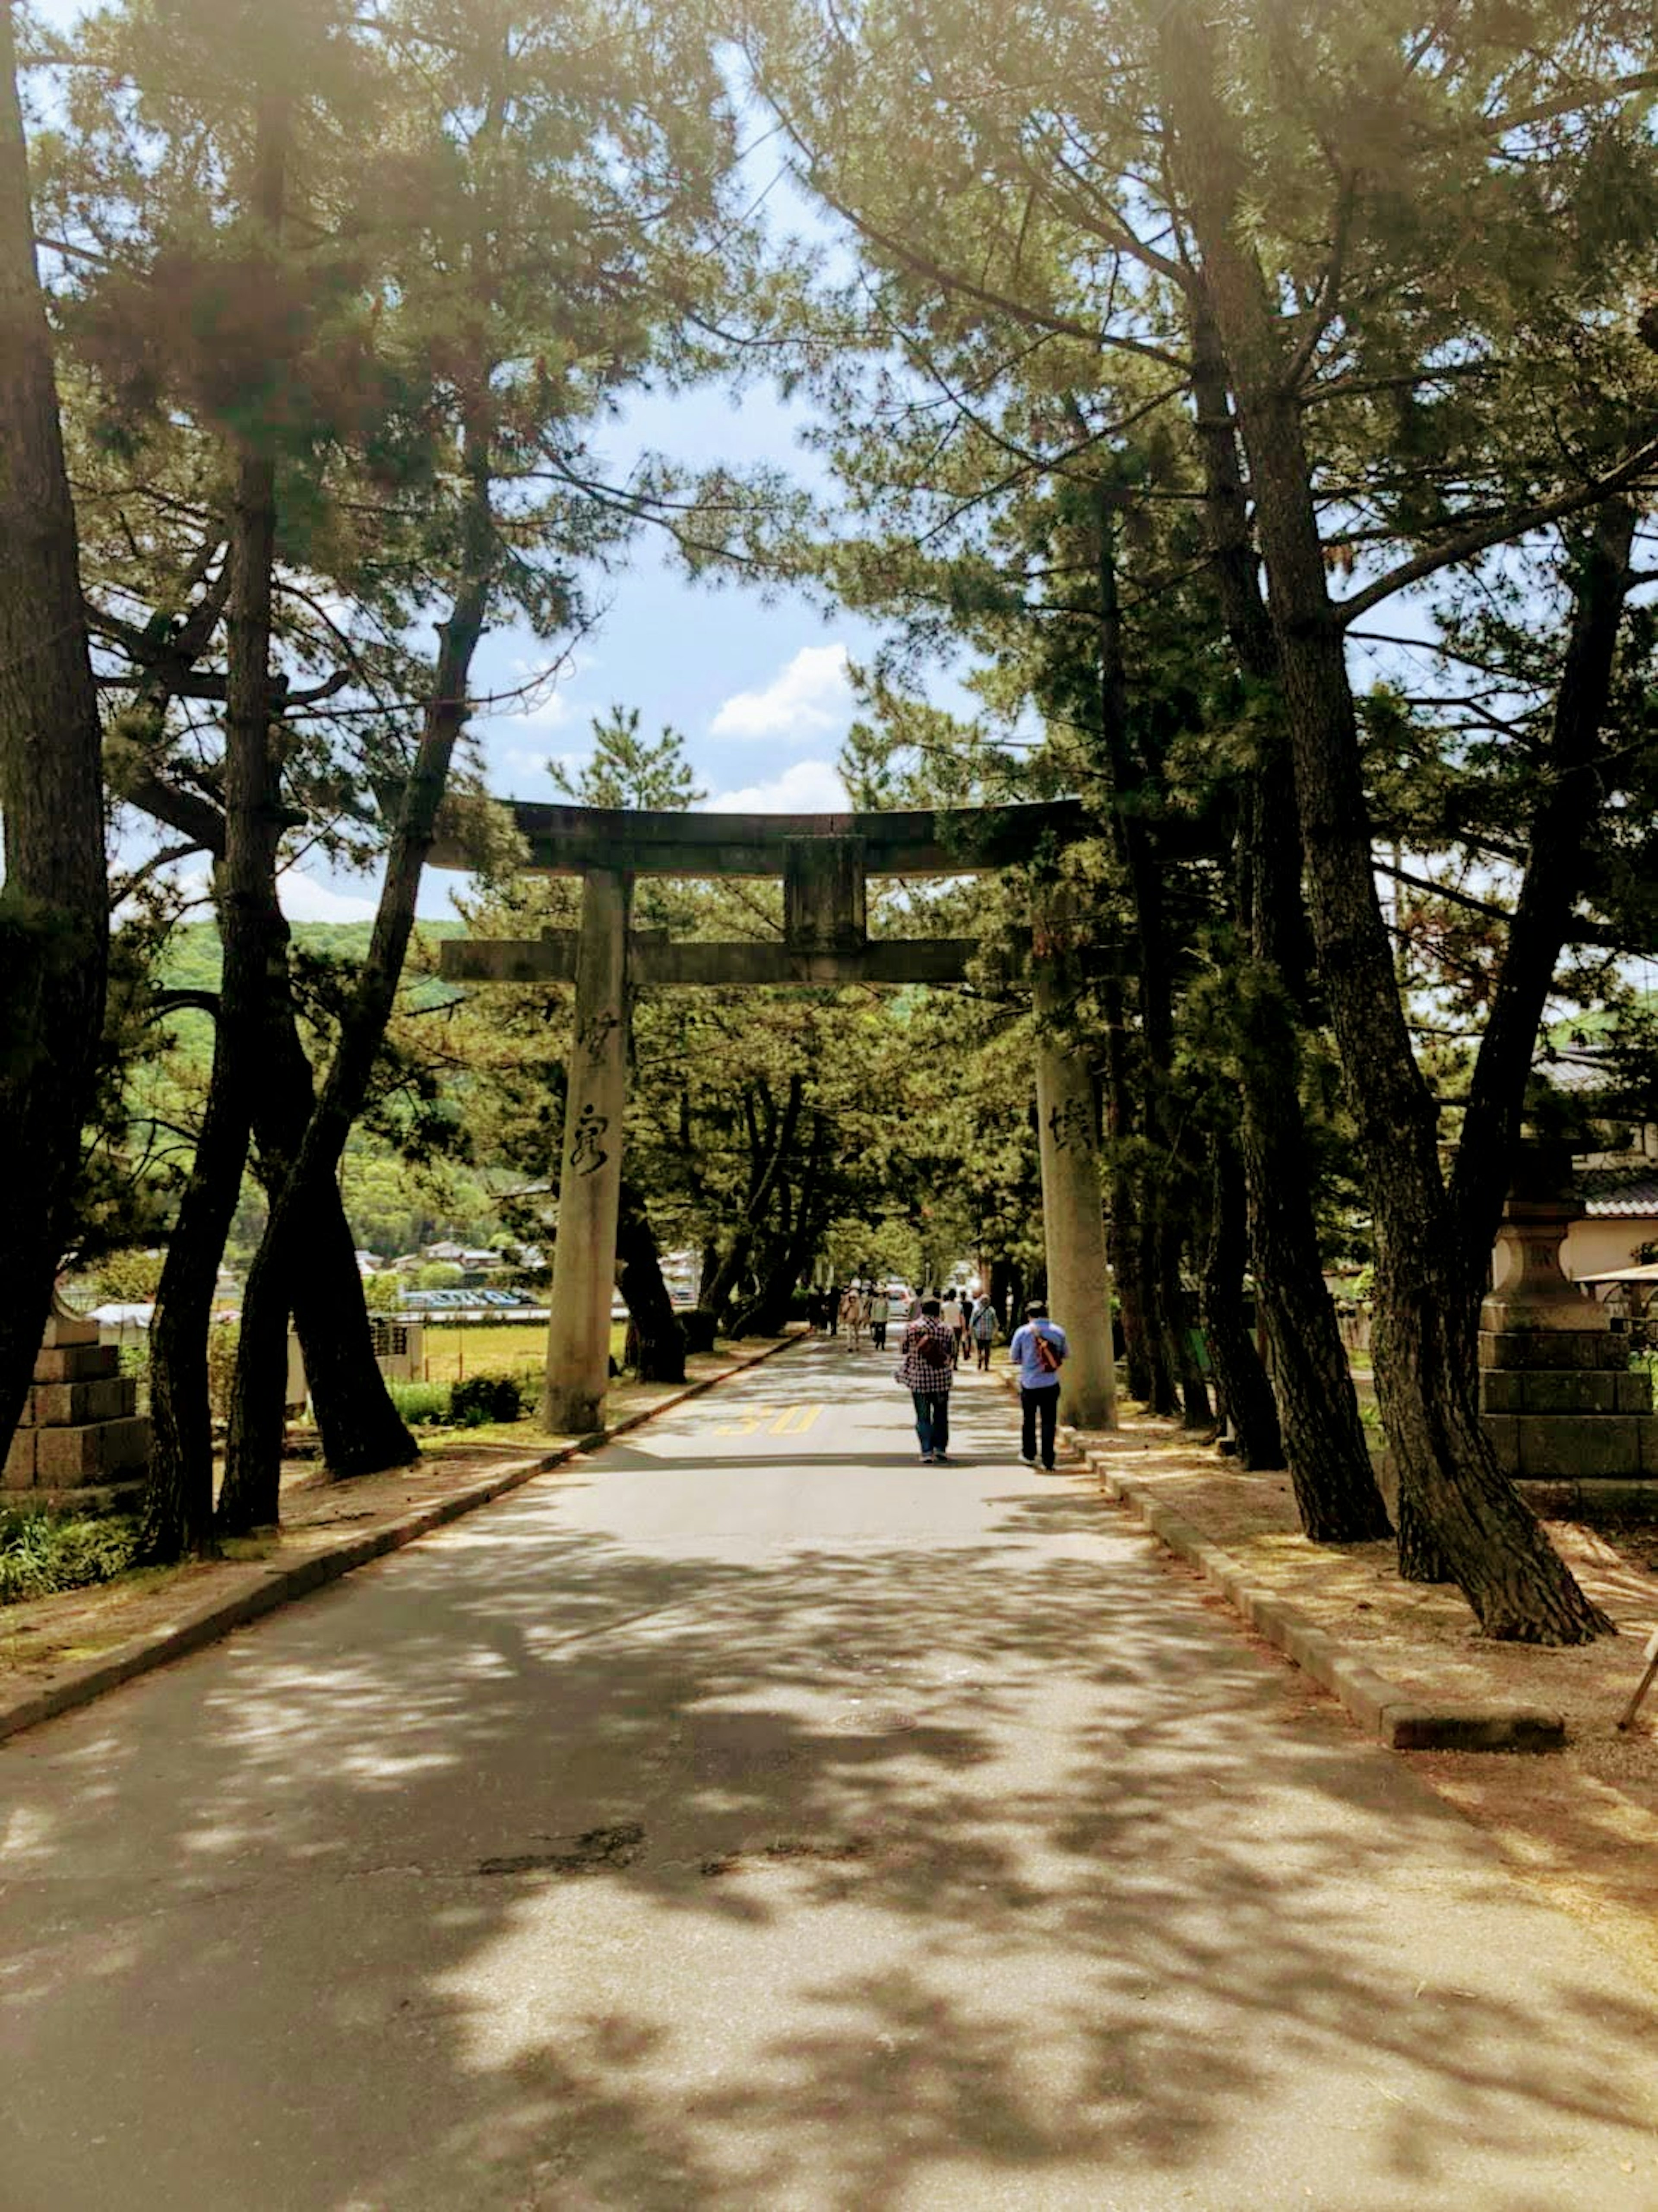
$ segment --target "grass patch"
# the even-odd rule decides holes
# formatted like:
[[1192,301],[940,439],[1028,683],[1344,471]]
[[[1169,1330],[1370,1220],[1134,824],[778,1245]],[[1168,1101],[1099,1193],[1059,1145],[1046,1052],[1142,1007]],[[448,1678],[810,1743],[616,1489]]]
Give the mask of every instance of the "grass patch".
[[51,1513],[39,1510],[0,1512],[0,1604],[7,1604],[111,1581],[128,1571],[136,1559],[139,1533],[138,1522],[127,1517]]
[[452,1386],[443,1382],[389,1382],[387,1390],[402,1419],[411,1426],[434,1425],[447,1419]]
[[[423,1340],[424,1377],[433,1383],[450,1384],[477,1373],[514,1376],[525,1388],[524,1377],[534,1377],[534,1387],[524,1389],[527,1398],[537,1395],[546,1357],[548,1324],[544,1322],[519,1323],[468,1330],[464,1325],[427,1322]],[[611,1323],[610,1353],[620,1364],[628,1332],[625,1322]]]

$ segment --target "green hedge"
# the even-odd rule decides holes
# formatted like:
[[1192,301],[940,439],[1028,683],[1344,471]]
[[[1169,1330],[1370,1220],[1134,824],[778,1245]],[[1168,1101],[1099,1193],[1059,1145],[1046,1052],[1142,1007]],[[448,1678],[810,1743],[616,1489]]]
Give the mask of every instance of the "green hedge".
[[402,1418],[412,1426],[476,1426],[489,1423],[509,1423],[522,1418],[525,1394],[520,1378],[509,1374],[478,1373],[451,1384],[425,1382],[390,1382],[387,1389]]
[[38,1509],[0,1514],[0,1605],[112,1580],[135,1564],[140,1528],[135,1520],[118,1516],[99,1517],[79,1514],[58,1515]]
[[519,1419],[523,1408],[523,1391],[519,1379],[513,1376],[478,1373],[456,1382],[450,1390],[449,1418],[453,1424],[464,1426],[481,1425],[485,1423],[509,1423]]

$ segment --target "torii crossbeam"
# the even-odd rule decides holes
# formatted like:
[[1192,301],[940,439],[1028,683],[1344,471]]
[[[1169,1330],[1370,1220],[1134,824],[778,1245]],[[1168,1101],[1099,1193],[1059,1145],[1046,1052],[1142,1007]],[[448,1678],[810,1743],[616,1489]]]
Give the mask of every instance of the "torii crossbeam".
[[[441,974],[457,982],[575,982],[543,1419],[553,1433],[586,1434],[603,1425],[620,1183],[629,987],[908,985],[960,981],[978,947],[974,939],[870,939],[865,882],[870,875],[930,878],[980,873],[1034,857],[1088,833],[1087,818],[1077,801],[968,810],[794,816],[632,811],[515,803],[510,808],[533,872],[583,878],[582,927],[523,942],[447,940],[440,950]],[[1063,993],[1064,954],[1050,932],[1032,965],[1039,1030],[1035,1057],[1049,1297],[1072,1345],[1061,1386],[1064,1416],[1083,1426],[1108,1426],[1114,1419],[1114,1387],[1094,1099],[1088,1067],[1055,1038],[1052,1014]],[[632,880],[641,873],[696,878],[783,878],[784,934],[777,944],[681,942],[629,929]],[[430,857],[434,866],[465,869],[471,862],[459,842],[440,840]]]

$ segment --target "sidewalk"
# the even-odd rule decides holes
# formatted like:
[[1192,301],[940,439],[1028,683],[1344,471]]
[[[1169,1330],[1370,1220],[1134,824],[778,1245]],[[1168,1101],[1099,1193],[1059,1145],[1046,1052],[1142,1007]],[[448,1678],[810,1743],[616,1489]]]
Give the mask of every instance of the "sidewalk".
[[524,1422],[510,1441],[446,1441],[425,1449],[416,1465],[338,1483],[306,1461],[285,1464],[282,1488],[282,1526],[269,1536],[228,1544],[223,1559],[135,1571],[114,1582],[24,1601],[0,1610],[0,1740],[90,1700],[119,1684],[192,1651],[405,1544],[778,1353],[799,1339],[793,1334],[745,1350],[732,1344],[688,1359],[686,1385],[629,1383],[610,1392],[607,1427],[597,1435],[573,1438],[544,1435]]
[[[1557,1650],[1485,1640],[1456,1589],[1400,1581],[1390,1542],[1326,1550],[1300,1534],[1287,1474],[1243,1473],[1173,1425],[1126,1410],[1118,1431],[1071,1436],[1108,1496],[1145,1522],[1177,1557],[1175,1571],[1201,1578],[1241,1620],[1240,1633],[1260,1636],[1338,1697],[1357,1723],[1408,1755],[1413,1771],[1491,1836],[1515,1871],[1595,1926],[1648,1975],[1658,1980],[1658,1918],[1655,1918],[1653,1868],[1658,1861],[1658,1701],[1649,1697],[1633,1732],[1620,1735],[1614,1723],[1641,1674],[1643,1642],[1658,1625],[1658,1573],[1642,1571],[1590,1527],[1551,1522],[1547,1532],[1582,1584],[1618,1623],[1619,1633],[1587,1646]],[[1479,1745],[1479,1715],[1541,1714],[1559,1723],[1549,1757],[1494,1757]],[[1370,1707],[1378,1696],[1400,1716],[1442,1717],[1449,1725],[1418,1748],[1408,1727],[1391,1739]]]

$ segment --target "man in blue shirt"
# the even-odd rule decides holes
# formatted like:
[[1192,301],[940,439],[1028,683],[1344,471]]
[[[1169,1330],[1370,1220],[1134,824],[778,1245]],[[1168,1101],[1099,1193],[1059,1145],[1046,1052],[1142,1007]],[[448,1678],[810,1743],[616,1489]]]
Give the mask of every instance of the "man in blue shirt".
[[1010,1358],[1018,1367],[1022,1416],[1022,1462],[1031,1467],[1036,1466],[1039,1427],[1042,1463],[1048,1472],[1054,1468],[1060,1366],[1069,1350],[1064,1330],[1048,1318],[1046,1304],[1035,1300],[1026,1304],[1024,1322],[1015,1333],[1010,1346]]

